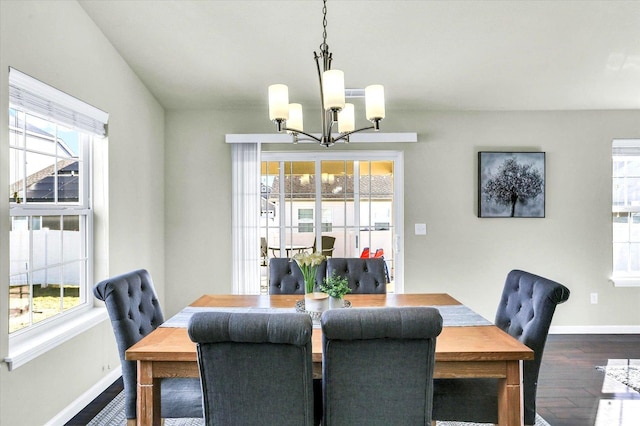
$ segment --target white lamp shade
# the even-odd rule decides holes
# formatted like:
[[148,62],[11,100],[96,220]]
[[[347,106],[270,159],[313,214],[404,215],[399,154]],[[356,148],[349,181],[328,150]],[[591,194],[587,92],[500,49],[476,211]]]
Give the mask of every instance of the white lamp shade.
[[340,70],[329,70],[323,72],[323,79],[322,86],[323,84],[324,106],[325,110],[336,109],[340,110],[344,107],[345,101],[344,73]]
[[383,119],[385,116],[385,110],[384,87],[381,85],[370,85],[365,88],[365,94],[366,116],[367,119],[372,121],[375,119]]
[[[302,105],[298,103],[289,103],[288,115],[289,117],[287,121],[286,127],[291,128],[302,131],[303,130],[303,118]],[[288,133],[292,133],[289,130]]]
[[351,132],[351,131],[355,130],[355,120],[354,105],[350,103],[345,103],[344,107],[338,114],[338,131],[341,133]]
[[286,120],[289,118],[289,110],[288,87],[283,84],[276,84],[268,86],[269,100],[269,116],[272,121],[279,119]]

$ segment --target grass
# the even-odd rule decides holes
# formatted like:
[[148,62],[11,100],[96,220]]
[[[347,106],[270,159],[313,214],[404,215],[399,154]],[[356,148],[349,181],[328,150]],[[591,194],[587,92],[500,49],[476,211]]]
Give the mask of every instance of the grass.
[[[40,285],[33,285],[33,305],[32,322],[36,323],[51,317],[63,311],[78,305],[80,301],[78,286],[62,286],[62,309],[60,304],[61,300],[61,287],[58,285],[50,285],[43,287]],[[12,286],[10,292],[10,333],[30,325],[29,310],[29,286]]]

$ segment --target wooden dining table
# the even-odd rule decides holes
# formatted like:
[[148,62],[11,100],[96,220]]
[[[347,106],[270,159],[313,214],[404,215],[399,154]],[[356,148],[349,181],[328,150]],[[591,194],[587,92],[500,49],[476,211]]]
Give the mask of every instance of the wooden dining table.
[[[533,359],[533,351],[513,337],[488,322],[468,325],[447,325],[447,317],[443,314],[445,320],[442,332],[437,339],[434,378],[496,378],[498,382],[498,424],[502,426],[523,425],[521,382],[522,378],[522,361]],[[137,425],[160,425],[160,382],[162,378],[189,377],[199,377],[195,344],[189,339],[185,325],[170,319],[126,351],[126,360],[136,361],[138,369],[137,398]],[[185,311],[211,308],[249,311],[275,311],[294,308],[303,295],[204,295],[187,307]],[[431,306],[440,307],[441,311],[461,306],[459,301],[447,294],[390,294],[350,295],[346,297],[352,308],[374,307]],[[321,377],[322,355],[322,330],[315,325],[312,336],[312,345],[315,378]],[[189,313],[182,312],[174,318],[185,317]]]

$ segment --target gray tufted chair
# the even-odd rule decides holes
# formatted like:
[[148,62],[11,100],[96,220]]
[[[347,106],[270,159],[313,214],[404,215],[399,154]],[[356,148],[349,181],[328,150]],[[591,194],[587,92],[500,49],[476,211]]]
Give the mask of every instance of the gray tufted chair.
[[[136,343],[160,325],[164,321],[162,312],[148,271],[141,269],[130,272],[102,281],[95,285],[93,291],[96,298],[104,301],[110,318],[116,339],[121,362],[125,396],[125,414],[128,419],[136,419],[137,371],[137,362],[125,360],[125,353],[127,349]],[[191,418],[203,416],[202,405],[202,395],[198,379],[186,378],[163,379],[161,385],[161,417],[166,418]]]
[[[552,319],[557,305],[568,300],[570,292],[565,286],[545,278],[519,270],[513,270],[507,276],[502,295],[496,314],[495,325],[519,340],[533,350],[535,359],[524,361],[523,374],[524,420],[525,425],[534,425],[536,414],[536,397],[538,376],[545,344]],[[445,421],[465,421],[487,423],[498,423],[497,406],[497,379],[436,379],[434,386],[434,404],[433,419]]]
[[308,313],[257,313],[201,312],[193,315],[188,326],[189,337],[197,344],[198,361],[204,398],[205,421],[207,425],[242,426],[260,425],[307,426],[313,425],[312,348],[311,344],[312,322]]
[[430,307],[404,307],[400,308],[386,308],[338,309],[325,311],[320,319],[323,333],[323,377],[324,409],[323,424],[328,426],[337,425],[427,425],[431,423],[433,382],[436,339],[442,330],[443,320],[438,310]]
[[[305,294],[304,280],[302,272],[296,262],[286,258],[271,258],[269,264],[269,294]],[[316,287],[319,287],[326,275],[326,260],[319,265],[316,275]]]
[[351,294],[381,294],[386,293],[386,276],[384,259],[380,258],[331,258],[327,260],[327,272],[328,276],[338,275],[347,278],[349,286],[352,289]]

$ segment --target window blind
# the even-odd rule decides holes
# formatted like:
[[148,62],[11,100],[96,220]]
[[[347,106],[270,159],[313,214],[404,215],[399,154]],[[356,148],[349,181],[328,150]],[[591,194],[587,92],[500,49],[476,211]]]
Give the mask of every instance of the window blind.
[[10,67],[9,72],[9,103],[61,124],[101,137],[106,137],[107,133],[108,113],[101,110],[61,91],[15,69]]
[[640,140],[627,139],[629,140],[614,140],[612,143],[612,156],[640,156]]

